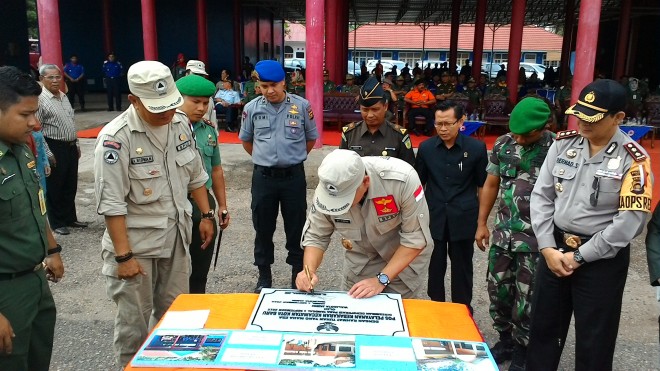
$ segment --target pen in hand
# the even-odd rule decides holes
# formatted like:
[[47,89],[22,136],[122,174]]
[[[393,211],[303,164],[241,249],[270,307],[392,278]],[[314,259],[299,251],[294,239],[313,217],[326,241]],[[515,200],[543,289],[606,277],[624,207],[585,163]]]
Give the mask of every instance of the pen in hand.
[[314,287],[312,283],[312,278],[311,274],[307,265],[304,266],[305,274],[306,274],[308,279],[310,283],[311,289],[310,291],[313,295],[314,293]]

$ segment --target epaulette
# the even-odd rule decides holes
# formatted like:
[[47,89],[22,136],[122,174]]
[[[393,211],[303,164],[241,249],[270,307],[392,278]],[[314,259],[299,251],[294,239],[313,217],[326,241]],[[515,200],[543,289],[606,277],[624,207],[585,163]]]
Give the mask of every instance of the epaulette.
[[407,129],[397,124],[387,121],[388,126],[393,130],[396,132],[403,134],[401,135],[406,135]]
[[561,131],[556,134],[556,136],[555,140],[559,140],[564,139],[575,137],[579,135],[579,132],[576,130],[564,130],[566,131]]
[[211,121],[204,118],[203,117],[202,122],[205,124],[213,128],[215,128],[215,126]]
[[351,123],[342,127],[343,134],[354,129],[357,127],[357,124],[354,122]]
[[636,142],[631,142],[627,143],[623,146],[628,153],[632,156],[635,162],[641,162],[646,160],[647,156],[643,153],[641,149]]

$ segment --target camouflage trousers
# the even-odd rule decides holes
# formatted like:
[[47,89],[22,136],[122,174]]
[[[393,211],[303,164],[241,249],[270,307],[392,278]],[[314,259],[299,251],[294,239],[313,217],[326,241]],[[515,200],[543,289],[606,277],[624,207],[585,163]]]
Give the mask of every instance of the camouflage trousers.
[[489,250],[487,279],[490,302],[489,311],[494,322],[493,327],[497,332],[510,332],[515,342],[527,346],[529,339],[529,331],[531,320],[531,301],[534,282],[534,276],[539,254],[538,252],[511,252],[511,250],[492,245]]

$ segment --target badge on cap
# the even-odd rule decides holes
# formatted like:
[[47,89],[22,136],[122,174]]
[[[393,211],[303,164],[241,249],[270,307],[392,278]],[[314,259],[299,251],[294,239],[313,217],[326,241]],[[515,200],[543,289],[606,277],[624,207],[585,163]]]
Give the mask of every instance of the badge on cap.
[[584,100],[588,103],[592,103],[595,101],[596,97],[595,93],[592,91],[585,95]]
[[179,135],[179,139],[182,141],[185,141],[187,138],[186,134],[183,133]]
[[336,196],[338,192],[338,190],[336,186],[330,183],[328,183],[325,188],[331,196]]
[[577,155],[577,151],[575,149],[571,148],[572,149],[567,150],[566,154],[568,158],[575,158]]
[[153,86],[154,91],[160,96],[165,95],[167,94],[167,90],[168,86],[167,82],[163,79],[156,81]]
[[140,155],[143,153],[143,149],[140,147],[139,146],[136,150],[136,152],[139,156]]
[[560,183],[556,183],[555,186],[556,191],[559,192],[563,192],[563,185]]
[[607,166],[608,169],[613,170],[618,169],[622,160],[620,156],[617,156],[617,158],[613,158],[608,161]]

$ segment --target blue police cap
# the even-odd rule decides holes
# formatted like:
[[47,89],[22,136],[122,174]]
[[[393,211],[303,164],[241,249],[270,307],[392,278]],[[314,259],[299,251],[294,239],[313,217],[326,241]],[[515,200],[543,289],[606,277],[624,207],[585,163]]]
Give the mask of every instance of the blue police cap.
[[279,82],[285,80],[285,74],[284,70],[279,62],[271,60],[264,60],[256,63],[255,69],[259,76],[259,81],[270,82]]

